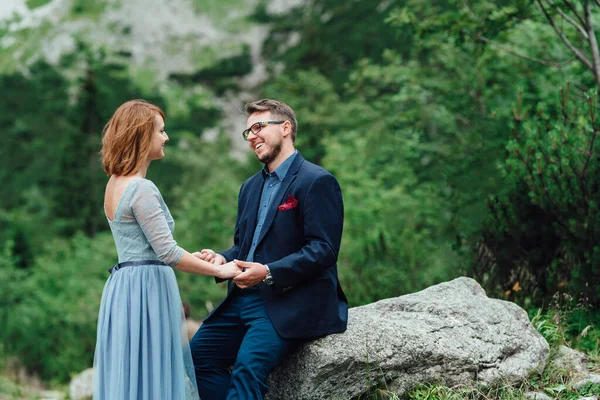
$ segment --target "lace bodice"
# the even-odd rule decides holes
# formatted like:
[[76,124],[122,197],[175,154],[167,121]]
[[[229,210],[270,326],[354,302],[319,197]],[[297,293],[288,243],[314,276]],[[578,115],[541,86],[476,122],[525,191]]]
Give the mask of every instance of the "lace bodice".
[[172,267],[178,263],[184,254],[184,250],[178,246],[172,235],[174,230],[174,220],[158,188],[149,180],[141,178],[133,181],[127,186],[117,207],[113,221],[108,220],[117,249],[119,262],[146,260],[159,260]]

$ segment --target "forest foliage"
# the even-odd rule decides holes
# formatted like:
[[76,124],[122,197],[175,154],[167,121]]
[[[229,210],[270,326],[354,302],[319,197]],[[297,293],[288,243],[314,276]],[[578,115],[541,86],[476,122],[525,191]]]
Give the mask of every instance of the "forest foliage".
[[[271,15],[261,3],[250,18],[271,27],[263,48],[270,76],[256,91],[258,97],[280,98],[295,109],[299,123],[297,146],[305,157],[333,172],[342,186],[346,212],[339,266],[341,281],[352,306],[415,291],[463,275],[474,276],[492,296],[513,300],[529,309],[548,306],[557,292],[569,293],[573,299],[594,307],[600,304],[600,238],[597,80],[593,70],[563,42],[551,22],[592,61],[595,53],[578,29],[560,15],[587,16],[583,1],[572,10],[560,3],[545,9],[536,1],[506,2],[312,0],[281,14]],[[169,137],[165,159],[153,164],[148,175],[160,188],[176,219],[175,239],[187,250],[227,248],[232,242],[238,187],[261,166],[249,153],[246,161],[231,156],[231,141],[244,139],[222,129],[216,97],[236,89],[234,78],[251,70],[247,52],[188,75],[174,75],[160,83],[131,68],[127,54],[111,54],[111,49],[94,49],[82,42],[56,66],[40,60],[23,71],[0,73],[0,122],[4,128],[0,157],[0,345],[5,357],[17,357],[24,366],[48,380],[61,381],[92,364],[97,312],[108,268],[116,261],[116,252],[101,205],[106,179],[99,163],[100,131],[119,103],[141,96],[166,110]],[[183,299],[192,305],[192,315],[198,319],[223,298],[226,289],[209,278],[177,273]],[[202,136],[210,128],[221,131],[215,141]],[[582,317],[598,324],[599,314],[588,310]],[[600,9],[592,4],[589,21],[597,19]]]

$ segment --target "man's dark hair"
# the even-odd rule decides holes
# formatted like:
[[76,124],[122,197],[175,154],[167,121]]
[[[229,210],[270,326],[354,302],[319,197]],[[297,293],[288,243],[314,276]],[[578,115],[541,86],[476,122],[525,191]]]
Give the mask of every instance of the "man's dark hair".
[[273,117],[287,120],[291,123],[291,131],[292,141],[295,142],[297,134],[297,122],[294,111],[286,104],[278,100],[266,99],[262,99],[245,105],[245,109],[248,116],[258,112],[270,111]]

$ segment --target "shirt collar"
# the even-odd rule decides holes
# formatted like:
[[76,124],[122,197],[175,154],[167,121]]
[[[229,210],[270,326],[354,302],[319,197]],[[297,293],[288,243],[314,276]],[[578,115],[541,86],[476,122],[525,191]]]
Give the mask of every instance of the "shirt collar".
[[263,167],[262,171],[263,179],[265,179],[269,176],[274,176],[280,180],[280,182],[284,180],[288,172],[290,167],[296,156],[299,150],[296,150],[285,160],[271,173],[268,172],[268,168],[266,164]]

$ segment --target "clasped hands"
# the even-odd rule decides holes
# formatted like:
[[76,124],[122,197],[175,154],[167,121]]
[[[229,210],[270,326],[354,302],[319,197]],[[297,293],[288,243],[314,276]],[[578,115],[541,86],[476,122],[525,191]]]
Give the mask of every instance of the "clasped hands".
[[218,265],[223,273],[222,279],[229,279],[233,278],[233,281],[239,288],[244,289],[254,286],[262,282],[265,278],[267,273],[266,266],[260,263],[237,260],[227,263],[224,257],[210,249],[204,249],[199,252],[192,253],[192,255],[202,260]]

